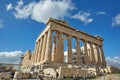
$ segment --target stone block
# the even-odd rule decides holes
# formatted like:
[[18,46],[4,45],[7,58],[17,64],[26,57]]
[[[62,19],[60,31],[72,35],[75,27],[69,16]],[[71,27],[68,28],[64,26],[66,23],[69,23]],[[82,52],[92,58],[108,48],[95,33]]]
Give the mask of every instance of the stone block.
[[31,74],[29,73],[22,73],[22,78],[25,79],[31,78]]
[[56,70],[53,68],[47,68],[43,70],[43,71],[45,75],[49,75],[49,77],[51,77],[56,78],[57,74]]
[[17,79],[23,78],[22,77],[22,72],[18,71],[16,72],[15,73],[14,78]]
[[38,74],[38,72],[31,72],[31,78],[33,78],[34,79],[39,77]]

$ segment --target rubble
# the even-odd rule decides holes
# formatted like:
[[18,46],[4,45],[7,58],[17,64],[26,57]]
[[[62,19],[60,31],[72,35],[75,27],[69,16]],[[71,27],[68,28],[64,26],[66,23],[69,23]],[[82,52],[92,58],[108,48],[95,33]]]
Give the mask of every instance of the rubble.
[[15,71],[14,79],[35,79],[39,78],[38,73],[36,72],[27,72],[29,73],[25,72],[17,71],[16,73]]
[[16,71],[18,72],[15,72],[14,78],[17,79],[15,78],[19,79],[22,78],[22,72],[20,71]]
[[0,73],[0,80],[10,80],[12,77],[11,72],[4,72]]
[[14,72],[17,70],[13,68],[13,65],[0,65],[0,80],[11,80],[9,79],[13,78],[14,74]]
[[49,75],[49,77],[56,78],[57,78],[57,73],[55,69],[53,68],[47,68],[43,70],[43,71],[45,75]]

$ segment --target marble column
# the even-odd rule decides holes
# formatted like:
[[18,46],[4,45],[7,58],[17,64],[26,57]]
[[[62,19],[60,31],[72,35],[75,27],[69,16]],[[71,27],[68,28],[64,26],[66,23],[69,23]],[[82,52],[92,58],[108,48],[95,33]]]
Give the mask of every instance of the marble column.
[[85,51],[84,56],[84,63],[88,65],[89,65],[90,61],[89,63],[90,60],[88,54],[87,47],[87,43],[88,42],[84,41],[84,53]]
[[41,60],[43,63],[45,54],[46,43],[47,37],[47,33],[45,33],[43,38],[43,42],[41,54]]
[[69,35],[67,41],[68,39],[68,63],[72,63],[72,50],[71,37]]
[[52,53],[52,61],[55,62],[57,61],[57,56],[56,52],[57,44],[57,37],[56,39],[57,32],[54,36],[53,48]]
[[34,63],[36,63],[36,57],[38,49],[39,41],[38,41],[36,45],[36,47],[34,57]]
[[59,63],[63,63],[64,61],[64,54],[63,49],[65,49],[61,46],[63,45],[62,40],[62,33],[60,31],[58,34],[58,61]]
[[89,45],[88,43],[87,50],[87,51],[89,59],[89,64],[91,67],[92,63],[92,58],[91,51],[89,47]]
[[40,41],[42,40],[39,39],[37,47],[36,55],[35,60],[36,64],[38,62],[38,58],[40,46]]
[[102,65],[101,58],[101,54],[99,46],[97,44],[98,50],[99,48],[98,55],[98,65],[101,66]]
[[90,42],[90,46],[92,59],[92,64],[95,65],[96,65],[95,56],[94,54],[93,43]]
[[34,52],[32,54],[32,63],[34,63],[35,55],[36,48],[37,46],[37,41],[35,44]]
[[97,44],[95,44],[96,52],[97,58],[96,56],[97,60],[97,66],[100,66],[100,57],[99,48]]
[[43,42],[43,38],[41,38],[40,44],[40,48],[38,54],[39,52],[38,58],[38,62],[40,62],[41,58],[41,54]]
[[102,61],[102,66],[105,67],[106,67],[106,62],[104,54],[103,48],[104,47],[100,46],[101,53]]
[[31,56],[31,61],[33,64],[33,54],[35,53],[32,53]]
[[50,30],[48,30],[47,42],[46,45],[45,58],[45,62],[50,62],[51,60],[52,48],[52,31]]
[[80,43],[78,39],[76,39],[76,62],[77,64],[81,64],[81,52],[80,47]]
[[61,62],[64,63],[64,39],[61,39]]

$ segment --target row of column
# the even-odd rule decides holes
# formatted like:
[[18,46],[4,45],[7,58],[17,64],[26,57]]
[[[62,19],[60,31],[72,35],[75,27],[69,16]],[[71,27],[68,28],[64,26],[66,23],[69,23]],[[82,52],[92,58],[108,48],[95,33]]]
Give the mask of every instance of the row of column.
[[[93,49],[93,43],[89,42],[90,45],[90,52],[88,53],[87,43],[89,43],[85,41],[84,42],[84,64],[93,65],[105,66],[106,62],[105,64],[105,59],[102,47],[97,45],[98,44],[94,44],[95,47]],[[64,42],[61,36],[62,36],[62,33],[57,32],[55,36],[54,37],[53,48],[52,57],[52,61],[56,62],[60,62],[63,63],[64,61]],[[80,39],[77,39],[76,37],[76,62],[77,64],[81,64],[82,62],[81,55],[82,57],[81,53],[80,44]],[[72,52],[72,46],[71,37],[69,35],[65,35],[67,36],[68,48],[68,63],[72,63],[72,55],[73,57]]]
[[[84,54],[83,52],[84,58],[83,57],[84,63],[82,60],[82,53],[81,55],[82,51],[81,53],[80,43],[80,39],[76,39],[76,63],[79,64],[95,65],[102,66],[106,66],[106,63],[103,51],[102,46],[98,46],[97,44],[92,44],[94,43],[89,42],[90,48],[89,47],[90,51],[88,51],[88,44],[87,46],[88,42],[83,40],[84,46],[83,44],[84,48],[84,52],[83,50]],[[72,63],[72,49],[71,42],[71,38],[68,38],[68,63]],[[94,45],[94,49],[93,47]]]
[[[84,55],[85,53],[84,58],[85,65],[86,64],[93,65],[102,66],[106,66],[106,63],[103,50],[102,46],[100,46],[96,44],[94,44],[90,42],[84,42],[84,47],[85,51]],[[88,50],[87,46],[88,48],[87,44],[91,45],[90,46],[90,47]]]
[[[53,37],[54,38],[53,43],[53,47],[52,45],[52,31],[50,30],[48,30],[48,33],[47,31],[36,44],[36,45],[32,59],[33,63],[45,61],[43,62],[52,62],[50,61],[55,62],[64,63],[64,40],[62,36],[62,33],[57,31],[56,30],[56,34]],[[99,65],[104,66],[106,65],[105,60],[105,59],[102,46],[99,46],[96,44],[95,43],[93,48],[93,43],[89,42],[90,47],[90,51],[88,53],[88,49],[87,46],[88,42],[84,41],[83,40],[84,44],[84,64],[93,65]],[[81,54],[80,43],[80,39],[76,38],[76,62],[77,64],[81,64],[82,63]],[[68,44],[68,63],[72,63],[72,46],[71,37],[68,35],[66,35]]]
[[32,62],[35,63],[44,61],[45,62],[49,62],[51,59],[52,45],[52,34],[51,30],[47,30],[49,31],[47,32],[40,38],[38,42],[37,41],[35,47],[32,57]]
[[52,55],[52,61],[55,62],[63,63],[64,61],[64,42],[61,36],[61,33],[57,32],[56,33],[53,38],[54,38],[53,46]]

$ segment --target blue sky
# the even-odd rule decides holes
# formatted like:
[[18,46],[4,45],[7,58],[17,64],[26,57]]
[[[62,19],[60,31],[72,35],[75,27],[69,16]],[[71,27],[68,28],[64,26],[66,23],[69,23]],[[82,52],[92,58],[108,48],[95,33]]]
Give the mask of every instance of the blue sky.
[[45,0],[0,0],[0,62],[10,61],[11,62],[18,62],[18,60],[19,56],[27,50],[29,49],[32,51],[34,50],[34,46],[36,38],[37,38],[40,33],[45,27],[45,23],[48,18],[52,17],[58,19],[66,20],[71,26],[79,30],[83,31],[92,35],[98,35],[104,38],[104,44],[103,42],[105,55],[108,64],[110,64],[120,66],[120,39],[120,35],[119,37],[120,31],[120,1],[118,0],[61,0],[57,1]]

